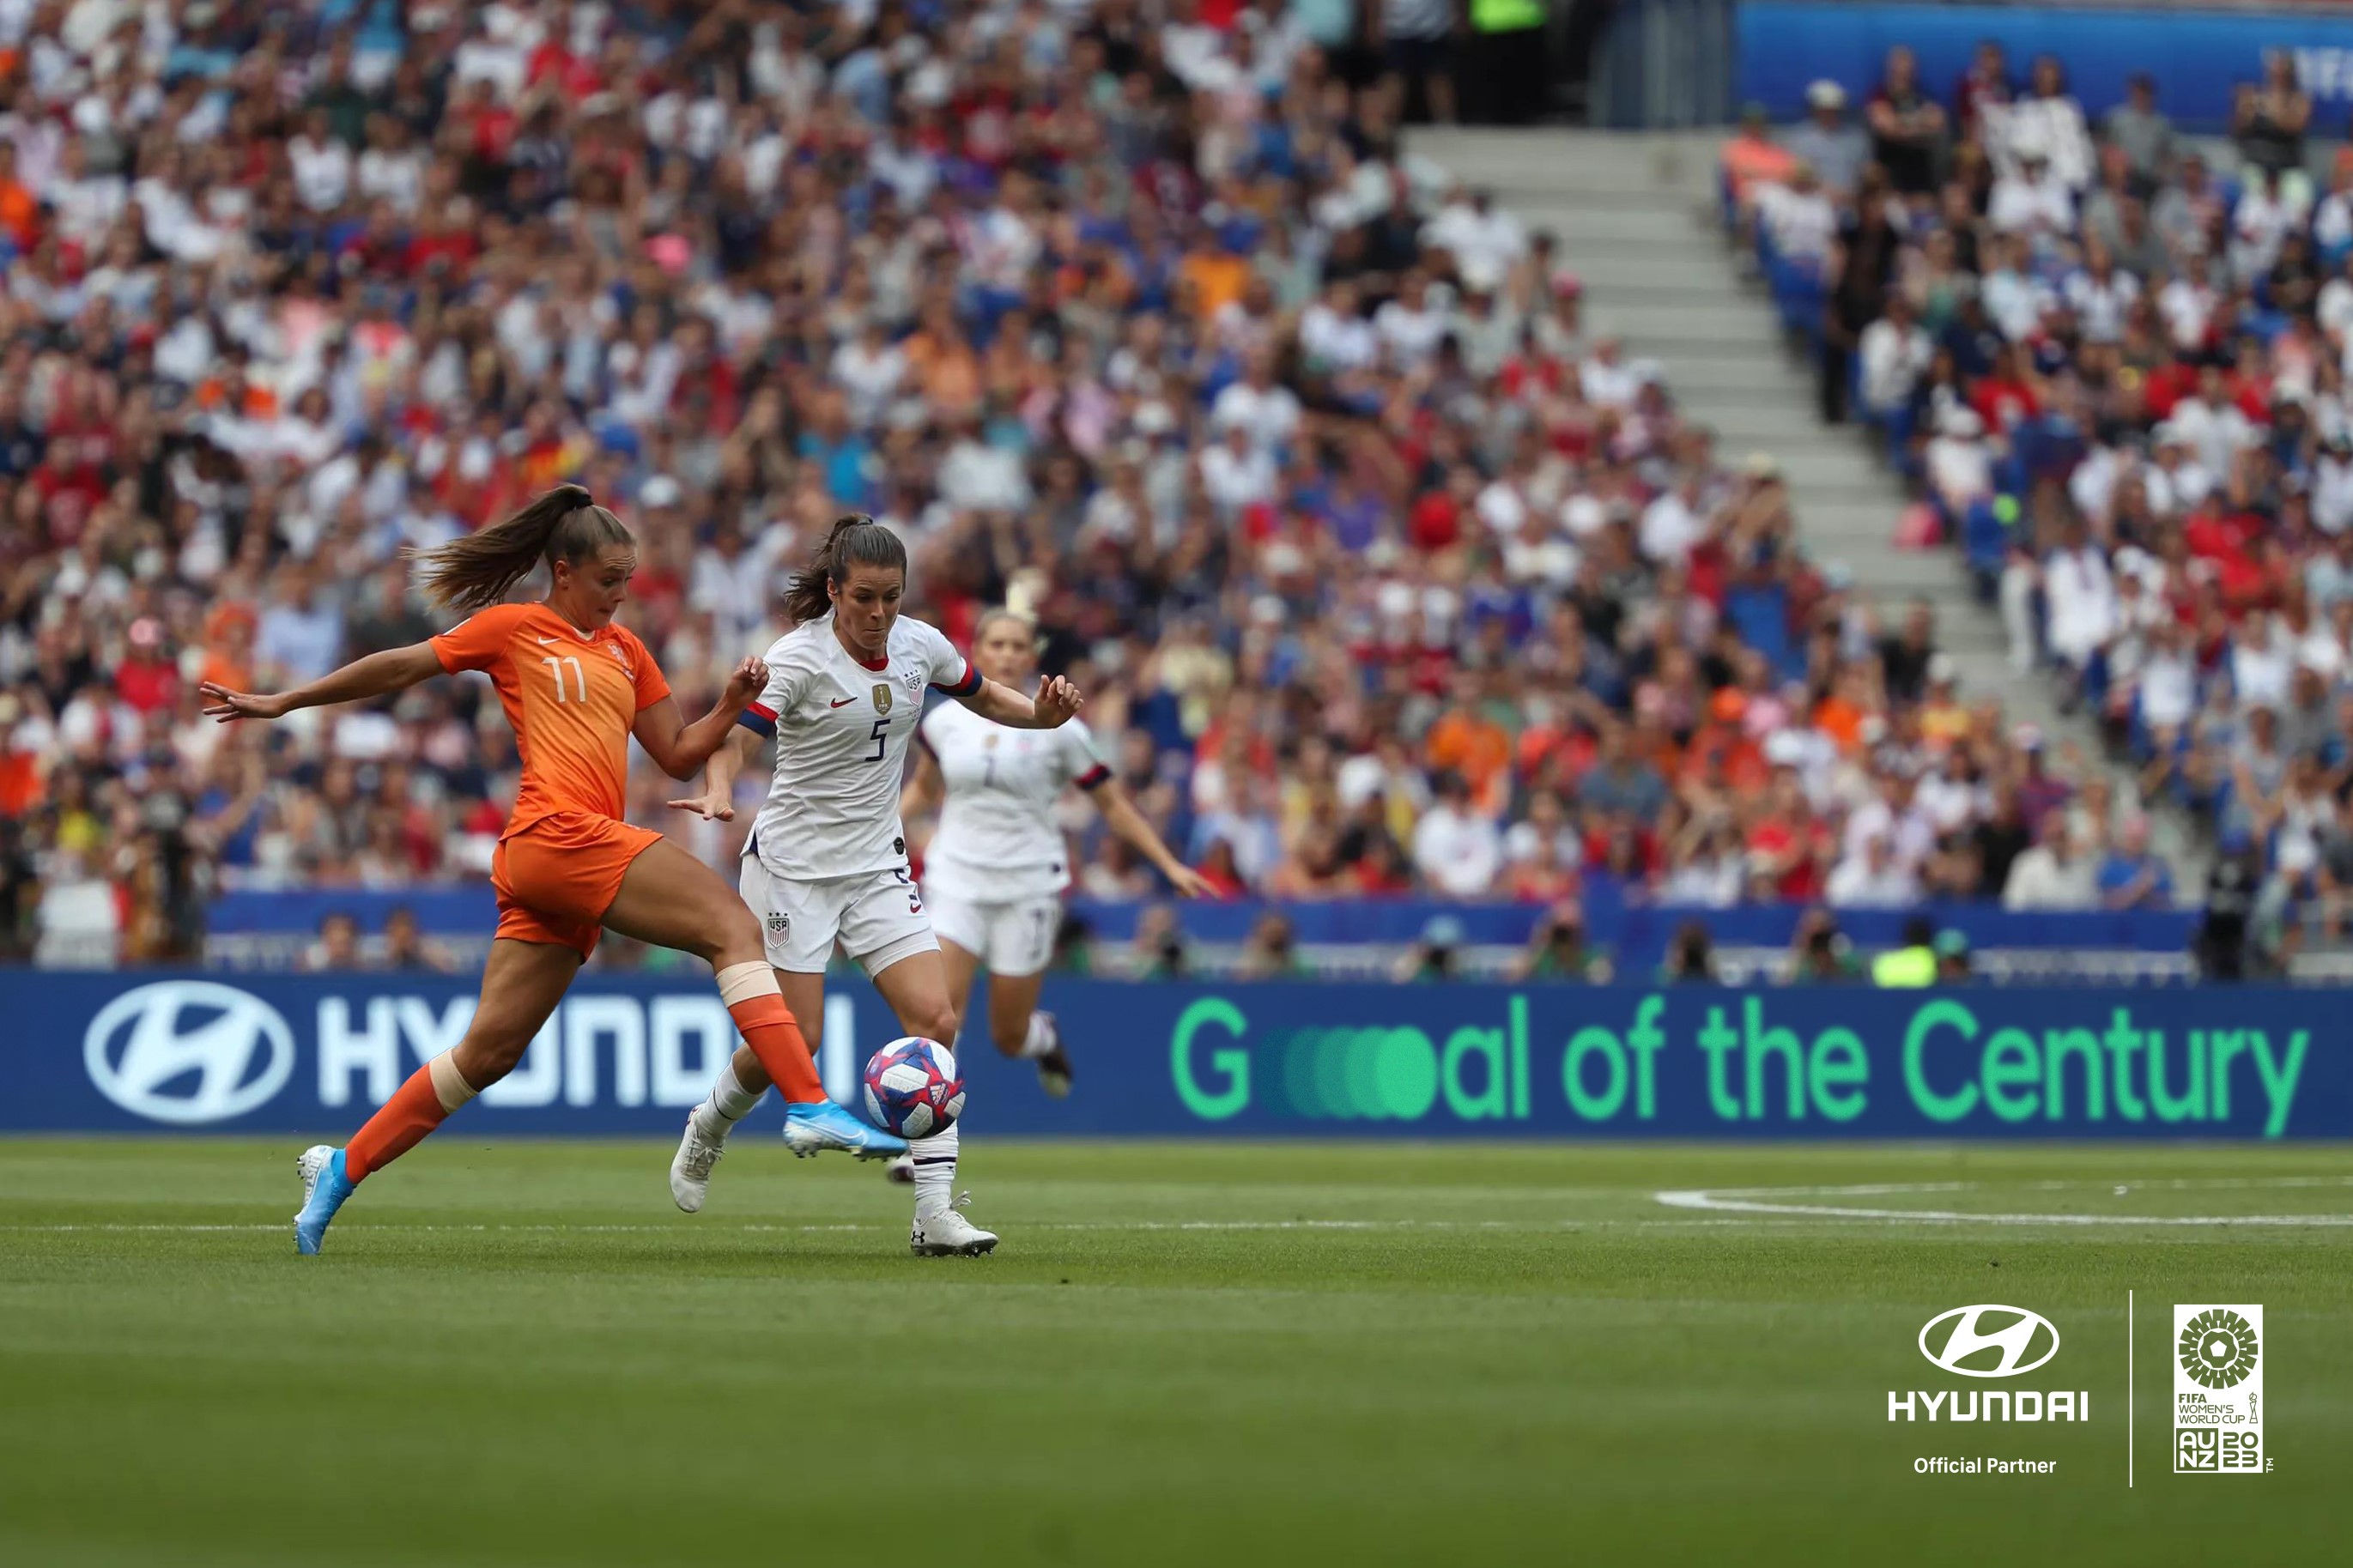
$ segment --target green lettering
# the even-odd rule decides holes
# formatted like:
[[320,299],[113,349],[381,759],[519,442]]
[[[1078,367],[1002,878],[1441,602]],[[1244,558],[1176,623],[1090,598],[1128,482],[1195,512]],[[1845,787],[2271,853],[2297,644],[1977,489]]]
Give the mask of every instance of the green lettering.
[[2010,1091],[2039,1083],[2042,1076],[2034,1040],[2020,1029],[2006,1028],[1996,1031],[1988,1040],[1981,1060],[1980,1076],[1989,1109],[1999,1118],[2014,1122],[2033,1115],[2036,1097],[2031,1089],[2020,1095]]
[[[1616,1037],[1604,1027],[1588,1026],[1572,1037],[1563,1058],[1564,1088],[1570,1106],[1581,1119],[1596,1121],[1610,1120],[1622,1108],[1629,1088],[1629,1069],[1624,1052]],[[1605,1087],[1599,1094],[1588,1093],[1584,1086],[1583,1059],[1595,1053],[1603,1054]]]
[[1380,1057],[1386,1032],[1377,1028],[1334,1031],[1339,1055],[1336,1066],[1345,1086],[1345,1099],[1354,1115],[1370,1120],[1384,1119],[1389,1112],[1382,1094],[1379,1075]]
[[1781,1058],[1787,1090],[1785,1117],[1791,1121],[1801,1120],[1805,1111],[1804,1072],[1798,1037],[1788,1028],[1762,1029],[1762,999],[1752,995],[1744,1002],[1745,1058],[1747,1116],[1753,1121],[1765,1118],[1765,1058],[1770,1054]]
[[1250,1054],[1246,1048],[1226,1047],[1209,1053],[1210,1068],[1226,1076],[1226,1088],[1214,1094],[1204,1092],[1194,1075],[1190,1050],[1195,1034],[1207,1026],[1217,1025],[1239,1041],[1247,1027],[1244,1016],[1229,1000],[1211,995],[1191,1003],[1180,1016],[1171,1037],[1171,1071],[1180,1100],[1191,1113],[1204,1120],[1223,1120],[1240,1112],[1250,1101]]
[[1709,1007],[1705,1022],[1697,1036],[1697,1043],[1708,1058],[1707,1075],[1709,1105],[1720,1121],[1740,1121],[1739,1104],[1729,1090],[1726,1058],[1738,1042],[1737,1034],[1725,1024],[1721,1007]]
[[1439,1056],[1430,1038],[1417,1028],[1409,1026],[1370,1032],[1377,1044],[1373,1052],[1375,1095],[1382,1114],[1400,1120],[1416,1121],[1427,1114],[1438,1096]]
[[1819,1035],[1810,1049],[1807,1073],[1810,1098],[1817,1112],[1833,1121],[1852,1121],[1864,1110],[1865,1097],[1859,1087],[1868,1079],[1868,1065],[1862,1043],[1853,1033],[1841,1027],[1831,1027]]
[[1655,1058],[1665,1043],[1665,1035],[1657,1021],[1664,1007],[1664,999],[1656,995],[1648,995],[1638,1005],[1636,1018],[1627,1037],[1627,1044],[1634,1054],[1636,1117],[1640,1120],[1651,1121],[1656,1114]]
[[2106,1109],[2104,1064],[2098,1037],[2088,1029],[2046,1030],[2043,1041],[2044,1065],[2046,1073],[2044,1114],[2049,1121],[2063,1119],[2063,1065],[2069,1055],[2078,1056],[2084,1064],[2084,1115],[2092,1122],[2105,1120]]
[[[1502,1119],[1507,1115],[1507,1059],[1504,1031],[1466,1026],[1456,1029],[1445,1042],[1440,1077],[1447,1104],[1453,1116],[1463,1121]],[[1462,1087],[1462,1065],[1474,1055],[1484,1059],[1482,1088],[1475,1096]]]
[[2275,1139],[2282,1135],[2289,1115],[2308,1045],[2307,1032],[2299,1029],[2290,1037],[2284,1066],[2275,1062],[2266,1031],[2253,1031],[2256,1051],[2255,1061],[2263,1084],[2269,1108],[2263,1137]]
[[1315,1095],[1324,1115],[1338,1119],[1354,1119],[1366,1113],[1364,1109],[1355,1099],[1347,1068],[1354,1031],[1344,1028],[1329,1028],[1317,1031],[1312,1069]]
[[1966,1041],[1976,1038],[1978,1023],[1968,1008],[1957,1000],[1943,997],[1918,1009],[1906,1029],[1903,1047],[1904,1071],[1907,1091],[1919,1111],[1931,1121],[1950,1122],[1965,1118],[1977,1105],[1979,1091],[1974,1083],[1965,1083],[1952,1094],[1941,1094],[1928,1081],[1924,1064],[1925,1047],[1931,1031],[1940,1026],[1955,1029]]
[[1284,1095],[1300,1116],[1318,1120],[1329,1113],[1321,1100],[1320,1088],[1316,1080],[1317,1057],[1322,1030],[1302,1029],[1291,1035],[1284,1052]]
[[2227,1123],[2231,1113],[2229,1069],[2232,1059],[2251,1048],[2244,1033],[2236,1030],[2215,1032],[2210,1035],[2210,1077],[2211,1086],[2209,1098],[2211,1119],[2219,1123]]
[[2149,1042],[2149,1086],[2151,1104],[2158,1120],[2167,1122],[2203,1119],[2205,1113],[2204,1036],[2200,1030],[2185,1031],[2187,1061],[2183,1078],[2186,1092],[2177,1099],[2167,1089],[2163,1031],[2151,1030],[2146,1035]]
[[1525,1121],[1530,1114],[1530,1093],[1527,1004],[1525,997],[1515,994],[1511,999],[1508,1011],[1511,1028],[1512,1116]]
[[2113,1011],[2111,1026],[2103,1039],[2113,1061],[2112,1078],[2115,1102],[2119,1115],[2126,1121],[2137,1122],[2146,1120],[2147,1105],[2135,1085],[2132,1062],[2142,1047],[2142,1036],[2132,1027],[2128,1010],[2119,1006]]

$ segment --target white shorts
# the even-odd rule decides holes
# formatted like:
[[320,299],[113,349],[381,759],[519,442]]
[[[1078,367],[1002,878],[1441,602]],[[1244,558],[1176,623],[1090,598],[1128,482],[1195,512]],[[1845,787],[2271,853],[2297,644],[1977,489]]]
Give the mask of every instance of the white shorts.
[[923,891],[937,936],[974,954],[994,974],[1018,977],[1041,973],[1050,963],[1062,915],[1060,899],[1054,895],[999,902],[975,902],[939,889],[935,882],[927,879]]
[[775,968],[797,973],[823,973],[838,943],[872,976],[918,952],[937,952],[937,942],[919,892],[904,868],[804,881],[776,876],[754,856],[743,859],[739,891],[763,925],[766,960]]

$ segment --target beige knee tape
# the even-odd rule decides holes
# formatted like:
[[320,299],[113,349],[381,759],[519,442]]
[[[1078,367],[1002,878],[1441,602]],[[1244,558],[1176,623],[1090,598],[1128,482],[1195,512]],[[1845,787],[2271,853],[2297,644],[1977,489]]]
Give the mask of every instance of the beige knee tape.
[[427,1065],[428,1072],[438,1100],[445,1113],[453,1112],[476,1096],[478,1091],[467,1083],[454,1063],[451,1052],[444,1052],[431,1058]]
[[718,971],[714,978],[723,1003],[732,1008],[744,1001],[762,995],[780,995],[780,990],[772,969],[764,961],[735,964]]

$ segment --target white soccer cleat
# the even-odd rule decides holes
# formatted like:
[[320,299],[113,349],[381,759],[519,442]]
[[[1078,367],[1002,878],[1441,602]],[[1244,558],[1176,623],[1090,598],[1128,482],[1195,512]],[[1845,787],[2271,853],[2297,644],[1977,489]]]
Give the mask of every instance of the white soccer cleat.
[[712,1140],[702,1131],[696,1113],[689,1112],[684,1134],[670,1168],[670,1184],[677,1207],[688,1214],[697,1213],[704,1206],[712,1170],[726,1151],[723,1140]]
[[1044,1019],[1052,1039],[1050,1050],[1036,1058],[1037,1069],[1041,1089],[1050,1098],[1060,1100],[1069,1097],[1075,1074],[1071,1058],[1060,1036],[1058,1020],[1052,1013],[1042,1013],[1038,1016]]
[[909,1153],[897,1156],[885,1163],[884,1172],[887,1181],[896,1184],[913,1184],[914,1178],[914,1163],[913,1155]]
[[980,1256],[992,1252],[1000,1238],[995,1234],[973,1226],[959,1211],[960,1205],[969,1201],[969,1194],[962,1194],[955,1205],[927,1218],[919,1215],[914,1220],[910,1234],[910,1251],[917,1257]]

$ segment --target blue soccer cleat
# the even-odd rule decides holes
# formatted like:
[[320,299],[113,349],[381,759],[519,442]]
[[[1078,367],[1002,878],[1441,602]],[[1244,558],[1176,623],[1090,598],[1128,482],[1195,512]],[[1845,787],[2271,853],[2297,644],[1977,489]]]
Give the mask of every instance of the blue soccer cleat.
[[325,1231],[344,1201],[355,1189],[356,1184],[346,1175],[345,1152],[342,1149],[320,1144],[305,1151],[298,1159],[298,1170],[305,1187],[305,1202],[293,1221],[299,1254],[313,1257],[320,1252]]
[[785,1142],[797,1157],[808,1157],[827,1150],[843,1150],[862,1160],[894,1158],[909,1152],[905,1140],[872,1128],[832,1101],[788,1103],[784,1131]]

